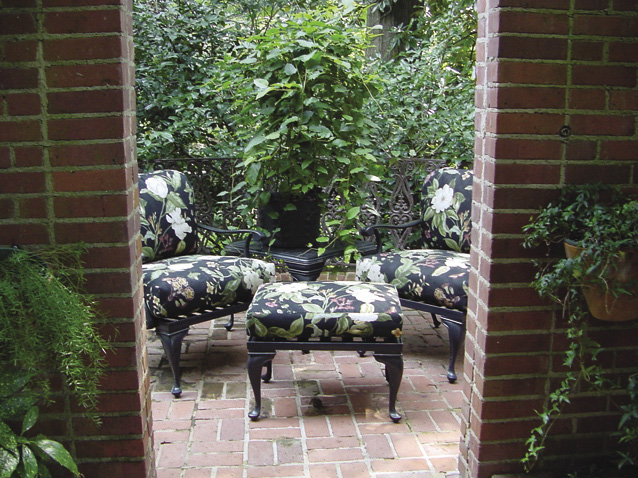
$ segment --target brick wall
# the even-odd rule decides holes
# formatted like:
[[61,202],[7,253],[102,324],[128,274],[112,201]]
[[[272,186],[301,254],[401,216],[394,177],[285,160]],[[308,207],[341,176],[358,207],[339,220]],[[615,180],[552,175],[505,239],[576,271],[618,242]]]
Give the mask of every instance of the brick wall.
[[[557,185],[599,180],[635,188],[638,183],[638,134],[636,130],[638,103],[638,2],[626,0],[479,0],[479,38],[477,46],[476,145],[471,291],[464,373],[466,403],[459,465],[464,477],[487,478],[494,474],[519,472],[529,431],[539,423],[533,410],[542,408],[546,392],[555,386],[561,370],[564,323],[555,317],[549,305],[540,301],[529,284],[534,274],[529,257],[540,253],[521,249],[521,228],[535,211],[556,196]],[[608,434],[616,428],[618,418],[606,402],[584,395],[553,429],[553,439],[548,442],[548,468],[560,467],[572,457],[579,461],[607,451],[613,446]],[[624,372],[636,365],[637,330],[595,321],[591,324],[613,351],[602,360]]]
[[99,408],[102,424],[99,428],[85,418],[74,404],[67,402],[55,412],[51,409],[43,418],[44,432],[65,442],[75,455],[85,476],[92,477],[154,476],[151,434],[149,382],[146,365],[145,335],[141,312],[139,255],[137,245],[138,218],[135,212],[137,168],[134,145],[133,47],[131,21],[131,0],[0,0],[0,244],[28,246],[84,241],[90,252],[85,256],[89,291],[95,294],[107,318],[103,326],[104,334],[115,337],[114,348],[107,356],[109,369],[103,382]]

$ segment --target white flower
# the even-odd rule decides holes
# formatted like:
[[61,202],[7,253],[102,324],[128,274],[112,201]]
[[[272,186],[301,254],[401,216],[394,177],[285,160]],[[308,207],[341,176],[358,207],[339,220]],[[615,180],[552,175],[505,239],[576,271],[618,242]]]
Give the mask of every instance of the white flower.
[[383,297],[376,295],[368,289],[360,288],[353,288],[349,291],[356,300],[366,303],[370,303],[376,301],[383,300]]
[[369,303],[365,303],[361,305],[359,313],[365,315],[373,314],[376,315],[375,311],[375,307],[371,304]]
[[165,181],[157,177],[151,177],[146,180],[146,186],[149,191],[155,195],[163,199],[167,197],[168,193],[168,189],[167,185]]
[[259,274],[254,270],[249,270],[244,273],[243,277],[243,281],[247,288],[249,288],[254,294],[258,288],[263,282]]
[[172,224],[172,227],[176,235],[180,240],[184,240],[186,234],[192,232],[191,226],[185,222],[185,218],[181,216],[181,209],[177,208],[166,216],[167,221]]
[[307,287],[304,283],[290,282],[291,283],[286,283],[282,284],[277,287],[278,291],[278,292],[285,293],[292,293],[296,292],[301,291],[307,288]]
[[352,320],[358,322],[374,322],[378,319],[378,315],[373,313],[350,313],[349,315]]
[[381,264],[379,263],[375,263],[371,265],[371,266],[368,273],[368,279],[373,282],[384,282],[384,276],[381,271]]
[[450,186],[446,184],[441,188],[436,191],[434,196],[432,200],[432,206],[435,210],[438,213],[442,212],[450,207],[453,203],[454,191]]
[[467,258],[457,256],[455,257],[451,257],[447,258],[445,262],[446,266],[447,266],[451,268],[457,267],[456,268],[468,269],[468,265]]

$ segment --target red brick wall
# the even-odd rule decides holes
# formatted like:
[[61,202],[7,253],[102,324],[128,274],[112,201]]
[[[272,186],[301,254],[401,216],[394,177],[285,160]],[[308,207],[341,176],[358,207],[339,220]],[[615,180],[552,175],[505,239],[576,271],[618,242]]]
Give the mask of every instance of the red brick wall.
[[83,417],[73,403],[67,403],[60,413],[43,416],[44,432],[67,443],[77,458],[82,472],[89,478],[154,476],[151,436],[149,381],[146,364],[145,333],[142,320],[137,239],[135,129],[133,80],[134,76],[131,18],[131,0],[0,0],[0,244],[26,246],[84,241],[90,251],[85,257],[89,291],[95,294],[107,318],[103,326],[104,334],[115,337],[114,350],[108,353],[108,373],[103,381],[99,409],[103,425],[99,428]]
[[[524,455],[524,443],[532,427],[539,425],[534,410],[542,408],[545,393],[555,385],[561,369],[564,322],[555,319],[550,306],[540,301],[529,284],[534,274],[529,255],[539,254],[521,248],[521,228],[535,211],[556,196],[557,185],[598,180],[636,188],[638,181],[638,134],[636,130],[638,103],[638,3],[632,0],[479,0],[479,38],[477,46],[476,139],[474,225],[470,303],[464,374],[466,400],[459,465],[464,477],[487,478],[496,473],[521,472],[520,458]],[[578,400],[553,430],[554,438],[548,442],[548,468],[557,467],[571,455],[581,460],[610,450],[609,433],[616,428],[618,418],[605,401],[586,397]],[[613,325],[592,321],[613,351],[602,359],[624,372],[637,363],[635,345],[638,340],[635,329],[628,332],[624,325]]]

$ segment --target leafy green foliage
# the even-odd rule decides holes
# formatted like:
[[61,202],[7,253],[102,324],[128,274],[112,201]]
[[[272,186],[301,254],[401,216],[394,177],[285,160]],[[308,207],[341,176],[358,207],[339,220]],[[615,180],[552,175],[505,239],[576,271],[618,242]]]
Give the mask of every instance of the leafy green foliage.
[[[75,476],[79,476],[79,471],[69,452],[59,442],[47,439],[43,436],[29,437],[28,433],[36,424],[39,414],[39,410],[36,404],[39,399],[38,393],[27,386],[33,375],[16,368],[11,367],[0,369],[0,478],[23,477],[27,478],[44,477],[51,477],[47,464],[54,463],[67,469]],[[19,432],[14,430],[15,424],[19,425]]]
[[[337,199],[343,203],[353,202],[351,207],[340,212],[347,223],[357,210],[357,194],[369,176],[363,176],[357,166],[359,158],[375,157],[383,171],[395,158],[416,157],[441,158],[450,163],[471,163],[473,156],[474,81],[473,76],[476,18],[473,0],[432,0],[419,10],[411,24],[398,26],[395,38],[401,45],[400,54],[388,62],[377,62],[375,58],[361,56],[362,29],[367,10],[352,0],[299,0],[292,2],[281,0],[136,0],[134,16],[138,134],[138,157],[142,169],[148,169],[150,161],[163,157],[241,156],[245,147],[250,144],[245,160],[252,161],[249,156],[269,156],[265,146],[282,149],[288,139],[299,140],[297,149],[331,157],[344,172],[342,194]],[[291,37],[284,31],[281,40],[266,32],[279,28],[300,13],[326,23],[326,11],[335,14],[341,10],[339,33],[345,33],[332,53],[318,58],[305,57],[311,50],[299,51],[295,61],[282,62],[279,71],[250,71],[257,65],[243,64],[250,75],[245,89],[239,89],[229,80],[235,76],[239,50],[257,60],[259,50],[271,45],[274,56],[285,54],[277,43]],[[262,130],[248,128],[252,108],[260,122],[267,103],[277,103],[278,93],[305,125],[305,130],[295,129],[298,124],[278,122],[275,129]],[[220,200],[231,202],[244,213],[250,224],[253,207],[245,202],[246,184],[242,178],[228,185]],[[300,177],[317,173],[309,183],[295,183],[297,188],[323,187],[330,179],[319,167],[330,170],[331,164],[314,167],[303,159],[297,169]],[[339,81],[333,85],[326,83],[316,93],[308,94],[315,80],[310,76],[302,80],[302,72],[318,72],[320,67],[326,67],[328,77]],[[346,92],[336,87],[343,79],[358,80],[359,73],[375,85],[362,97],[357,92],[359,83],[343,83]],[[325,113],[330,115],[322,119],[299,116],[299,104],[292,104],[305,94],[305,100],[319,97],[328,99],[304,106],[304,114]],[[364,116],[341,113],[364,97]],[[288,172],[281,163],[282,170],[276,168],[266,174],[272,179]],[[387,0],[369,8],[391,8],[397,0]],[[250,179],[260,176],[259,165],[251,165]],[[347,127],[343,132],[332,127],[340,121]],[[379,183],[388,196],[392,190],[389,184]],[[252,36],[255,41],[251,51],[245,40]],[[337,216],[332,224],[338,228],[343,218]],[[242,120],[233,114],[245,107]],[[323,147],[342,147],[342,154]],[[416,191],[424,178],[415,176]],[[319,148],[311,148],[308,141],[313,141]],[[371,169],[367,173],[382,176]],[[290,25],[298,33],[300,28]]]
[[[544,244],[548,246],[568,240],[585,249],[582,255],[576,258],[538,263],[540,269],[534,284],[541,296],[549,297],[560,303],[566,302],[556,295],[572,288],[581,288],[585,286],[602,286],[616,295],[627,293],[625,289],[626,284],[610,278],[610,271],[616,267],[617,260],[629,250],[638,248],[638,200],[626,196],[616,187],[598,183],[580,185],[568,185],[562,190],[560,198],[556,202],[548,204],[532,222],[523,229],[526,234],[525,247],[534,247]],[[578,290],[569,299],[579,295]]]
[[234,58],[228,57],[230,81],[223,86],[238,93],[236,123],[241,130],[245,143],[242,165],[247,191],[260,204],[267,203],[272,191],[293,197],[316,191],[321,195],[325,188],[332,187],[341,201],[340,210],[341,228],[336,232],[340,239],[346,238],[355,230],[353,224],[365,197],[358,186],[370,180],[370,175],[382,173],[372,152],[371,137],[377,126],[367,118],[364,106],[376,89],[377,79],[366,72],[367,30],[352,23],[335,8],[279,18],[265,33],[248,37],[240,46]]
[[638,465],[638,373],[632,375],[629,379],[627,389],[630,401],[627,404],[620,407],[623,412],[619,425],[619,431],[616,435],[620,437],[619,443],[627,448],[625,451],[620,451],[621,459],[619,467],[627,465]]
[[158,158],[211,157],[236,156],[240,149],[228,111],[235,98],[232,92],[223,92],[218,89],[225,75],[224,56],[234,48],[239,38],[265,29],[280,11],[301,9],[306,1],[297,2],[254,0],[227,1],[207,0],[135,0],[133,13],[136,71],[138,159],[143,165]]
[[224,102],[219,100],[210,79],[219,75],[216,62],[235,41],[235,31],[226,25],[227,18],[221,14],[216,2],[187,0],[177,2],[169,0],[135,0],[134,5],[134,36],[135,40],[138,135],[138,158],[142,162],[164,157],[175,157],[226,155],[233,152],[233,142],[228,130]]
[[[13,367],[0,369],[0,478],[22,477],[29,478],[52,476],[46,464],[54,463],[65,468],[75,475],[79,476],[78,469],[70,454],[61,443],[48,439],[41,435],[29,438],[28,433],[37,422],[39,413],[36,404],[40,398],[36,390],[30,388],[29,383],[34,375]],[[19,432],[14,430],[19,424]]]
[[431,2],[396,38],[402,45],[402,51],[389,61],[376,64],[375,73],[384,80],[383,89],[376,97],[376,101],[369,103],[370,113],[381,127],[376,144],[385,157],[428,157],[444,159],[449,163],[471,162],[473,158],[474,134],[474,47],[476,40],[476,15],[473,0]]
[[[527,471],[531,470],[542,456],[546,439],[552,426],[572,397],[585,383],[598,393],[605,394],[618,389],[618,385],[605,377],[606,370],[597,358],[605,349],[589,334],[589,314],[583,291],[586,287],[601,287],[615,296],[629,293],[628,286],[637,282],[616,280],[614,273],[618,258],[624,255],[629,248],[638,249],[638,201],[621,193],[617,187],[602,184],[566,185],[557,201],[549,204],[523,229],[527,235],[523,246],[530,248],[544,245],[548,246],[547,259],[536,262],[538,269],[533,285],[541,297],[546,297],[561,306],[563,318],[567,320],[566,335],[569,343],[564,356],[564,364],[568,369],[560,386],[548,396],[548,402],[538,414],[542,423],[533,429],[526,443],[528,450],[522,461]],[[620,407],[625,412],[620,423],[620,442],[634,446],[633,452],[623,454],[622,463],[633,463],[636,458],[635,447],[638,434],[638,422],[633,416],[638,408],[638,396],[635,392],[635,376],[629,382],[628,389],[631,404]],[[584,248],[583,254],[572,258],[556,257],[552,252],[552,245],[570,239]]]
[[82,280],[80,257],[85,248],[77,246],[56,246],[55,249],[38,251],[38,255],[22,250],[12,250],[0,263],[0,366],[13,366],[36,375],[45,399],[48,391],[48,372],[54,371],[61,372],[81,405],[88,408],[95,404],[98,384],[104,367],[103,356],[107,344],[97,331],[96,312],[93,304],[88,297],[80,292]]

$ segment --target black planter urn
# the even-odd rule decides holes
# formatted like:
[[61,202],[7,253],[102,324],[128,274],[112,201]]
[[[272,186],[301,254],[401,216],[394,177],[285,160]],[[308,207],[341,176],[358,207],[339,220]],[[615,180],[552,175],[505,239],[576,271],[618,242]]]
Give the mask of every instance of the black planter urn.
[[[295,249],[308,247],[309,244],[314,244],[315,240],[319,235],[321,213],[319,200],[316,194],[311,194],[301,197],[294,197],[284,196],[278,193],[272,193],[268,204],[259,208],[258,215],[258,225],[266,231],[270,233],[270,237],[264,240],[273,247],[280,248]],[[294,205],[294,209],[289,206]]]

